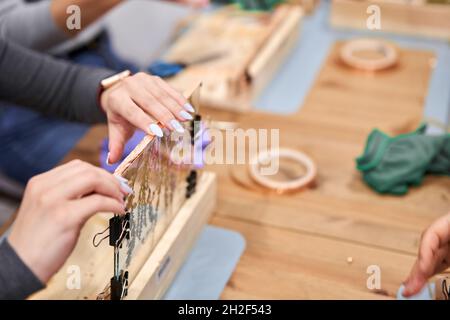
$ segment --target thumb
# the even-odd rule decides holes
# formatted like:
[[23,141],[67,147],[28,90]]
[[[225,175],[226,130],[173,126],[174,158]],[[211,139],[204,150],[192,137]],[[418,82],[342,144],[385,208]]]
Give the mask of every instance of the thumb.
[[121,159],[126,142],[130,139],[134,131],[134,127],[127,123],[112,123],[108,123],[109,141],[109,149],[108,162],[111,164],[118,162]]
[[409,297],[418,293],[423,287],[426,283],[428,278],[423,273],[420,269],[419,262],[420,261],[416,261],[407,280],[405,281],[404,285],[403,296],[405,297]]

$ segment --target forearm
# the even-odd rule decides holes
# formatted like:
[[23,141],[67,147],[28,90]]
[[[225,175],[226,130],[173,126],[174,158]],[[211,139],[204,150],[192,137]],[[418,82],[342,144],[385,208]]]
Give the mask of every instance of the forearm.
[[27,3],[21,0],[0,0],[0,37],[19,44],[25,47],[41,51],[49,49],[67,39],[68,37],[56,24],[50,12],[50,6],[51,2],[48,0],[31,3]]
[[[124,0],[44,0],[33,3],[27,3],[22,0],[0,0],[0,36],[28,48],[42,51],[47,50],[57,45],[75,35],[115,6]],[[81,14],[81,29],[68,30],[67,21],[70,16],[66,9],[71,5],[75,5],[79,6]]]
[[100,81],[114,72],[102,69],[86,68],[55,59],[26,49],[0,39],[0,87],[0,99],[26,106],[44,114],[61,117],[68,120],[92,123],[104,121],[105,117],[98,105],[98,90]]
[[0,243],[0,299],[3,300],[8,299],[13,300],[25,299],[31,294],[45,287],[18,255],[10,245],[6,239]]
[[[114,7],[124,1],[122,0],[53,0],[51,4],[50,10],[54,20],[61,30],[70,35],[74,35],[98,19]],[[67,20],[69,16],[67,9],[70,5],[75,5],[80,8],[81,16],[81,30],[77,29],[70,30],[67,27]]]

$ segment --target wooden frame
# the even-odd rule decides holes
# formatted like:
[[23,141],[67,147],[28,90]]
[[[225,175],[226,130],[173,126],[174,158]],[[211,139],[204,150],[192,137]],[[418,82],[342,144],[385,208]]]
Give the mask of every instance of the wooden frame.
[[372,0],[368,1],[350,0],[332,0],[330,19],[331,25],[335,27],[358,29],[367,29],[366,22],[369,15],[366,11],[369,5],[376,5],[380,7],[381,17],[381,31],[386,32],[392,32],[417,36],[421,36],[445,39],[450,39],[450,5],[443,4],[429,3],[421,0],[410,2],[395,0]]
[[[157,299],[162,297],[168,288],[196,240],[204,225],[208,220],[216,205],[217,189],[216,174],[209,172],[204,172],[199,183],[197,192],[185,203],[161,238],[157,245],[149,256],[136,256],[144,264],[128,287],[127,299]],[[105,244],[98,248],[93,247],[92,238],[95,233],[107,227],[110,215],[99,215],[90,219],[83,229],[75,249],[61,270],[51,279],[46,288],[31,296],[30,299],[66,299],[70,300],[87,299],[96,299],[99,293],[103,291],[112,274],[112,247]],[[81,289],[68,289],[66,284],[70,281],[71,266],[79,266],[81,273]]]
[[[153,137],[147,135],[116,170],[115,175],[122,176],[141,177],[133,187],[135,194],[144,192],[152,195],[160,188],[162,199],[171,199],[169,212],[167,207],[161,207],[162,212],[152,202],[139,200],[139,207],[130,206],[138,199],[131,195],[127,198],[127,207],[131,215],[128,221],[128,227],[122,226],[122,231],[128,228],[129,236],[119,243],[114,239],[114,248],[105,241],[96,248],[93,244],[94,235],[101,233],[101,238],[109,233],[111,214],[99,214],[91,218],[83,228],[75,248],[63,267],[50,281],[45,289],[33,295],[30,299],[109,299],[111,278],[117,265],[113,261],[116,257],[115,253],[122,251],[130,261],[120,265],[120,270],[126,271],[129,275],[126,288],[129,293],[122,298],[131,299],[150,299],[162,297],[195,241],[203,226],[214,209],[216,201],[216,176],[212,173],[204,172],[198,176],[194,193],[187,196],[185,171],[192,172],[188,166],[182,172],[180,166],[174,166],[165,155],[165,149],[154,149]],[[133,222],[140,217],[140,208],[150,206],[157,218],[146,222],[148,232],[144,230],[141,237],[137,239],[133,231]],[[141,163],[162,163],[171,163],[160,169],[166,172],[163,176],[147,176],[148,166],[139,167]],[[189,90],[184,94],[198,110],[199,92],[194,90]],[[160,180],[165,181],[173,176],[177,178],[167,183],[175,183],[176,189],[164,189],[165,182],[160,184]],[[152,162],[152,150],[162,157]],[[164,143],[164,141],[156,141],[156,146]],[[124,241],[133,241],[133,247]],[[135,222],[134,226],[138,227],[143,224]],[[158,204],[160,198],[155,198]],[[141,170],[137,171],[138,166]]]

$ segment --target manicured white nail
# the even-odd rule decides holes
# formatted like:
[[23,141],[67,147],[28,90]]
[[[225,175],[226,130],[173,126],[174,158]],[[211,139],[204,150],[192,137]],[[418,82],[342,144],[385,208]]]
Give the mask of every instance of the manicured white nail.
[[128,180],[125,178],[120,176],[116,176],[117,179],[124,182],[128,184]]
[[183,110],[183,111],[180,112],[180,116],[185,119],[187,120],[191,120],[193,119],[192,115],[191,115],[187,112]]
[[110,156],[110,155],[109,151],[106,158],[106,163],[109,167],[111,164],[109,160]]
[[193,113],[194,111],[195,113],[195,110],[193,106],[189,103],[186,103],[184,106],[184,108],[188,111]]
[[156,136],[161,138],[162,136],[163,138],[163,132],[159,126],[156,124],[154,123],[149,126],[150,131]]
[[128,194],[132,194],[134,193],[132,189],[128,184],[128,183],[121,179],[120,177],[116,176],[114,177],[119,181],[121,188],[122,191]]
[[181,125],[177,120],[174,119],[170,121],[171,126],[179,133],[184,133],[184,129]]

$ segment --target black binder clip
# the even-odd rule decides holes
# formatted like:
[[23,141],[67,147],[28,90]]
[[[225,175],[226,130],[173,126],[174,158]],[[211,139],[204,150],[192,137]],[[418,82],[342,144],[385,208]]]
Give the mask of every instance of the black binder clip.
[[111,278],[111,300],[122,300],[128,293],[128,271],[123,272],[125,271],[122,270],[119,277],[118,278],[114,277]]
[[197,171],[193,170],[192,170],[188,176],[186,180],[187,182],[186,194],[186,198],[190,198],[195,192],[196,190],[197,178],[198,174]]
[[198,115],[198,114],[194,116],[194,118],[191,123],[190,133],[191,139],[191,144],[194,145],[195,143],[196,134],[201,131],[201,119],[202,119],[201,115]]
[[129,239],[130,237],[130,214],[128,211],[124,216],[120,216],[116,215],[109,220],[109,231],[110,229],[109,242],[110,246],[119,246],[124,238]]

